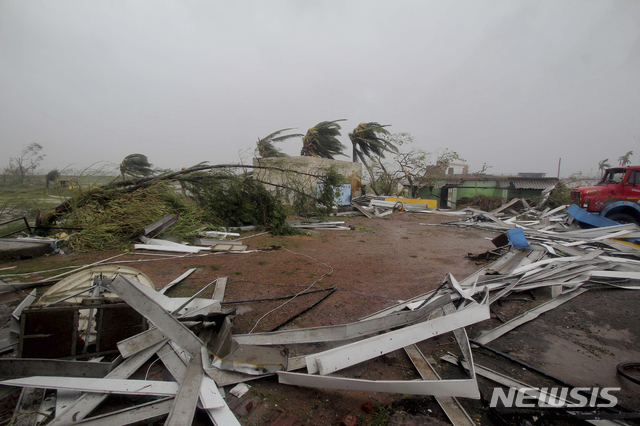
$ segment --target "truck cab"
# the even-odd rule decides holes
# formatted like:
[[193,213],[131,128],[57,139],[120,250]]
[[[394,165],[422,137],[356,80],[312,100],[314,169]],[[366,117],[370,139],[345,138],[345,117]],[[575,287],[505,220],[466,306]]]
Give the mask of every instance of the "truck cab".
[[640,206],[638,202],[640,198],[640,166],[627,166],[625,167],[615,167],[606,170],[600,182],[594,186],[574,188],[571,192],[571,202],[591,213],[598,213],[603,216],[620,223],[640,223]]

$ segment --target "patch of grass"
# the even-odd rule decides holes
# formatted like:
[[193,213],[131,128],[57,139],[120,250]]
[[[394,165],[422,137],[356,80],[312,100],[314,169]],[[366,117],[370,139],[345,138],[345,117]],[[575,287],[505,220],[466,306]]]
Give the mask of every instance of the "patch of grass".
[[377,231],[373,228],[368,227],[364,226],[356,226],[356,231],[367,232],[375,232]]
[[262,260],[263,261],[259,261],[258,264],[261,265],[267,265],[269,262]]
[[389,408],[379,402],[374,405],[372,412],[372,416],[366,426],[385,426],[388,424],[390,417]]
[[[49,267],[39,264],[31,259],[32,265],[20,265],[16,268],[12,269],[8,269],[4,271],[0,271],[0,278],[6,277],[19,280],[28,278],[28,276],[22,277],[16,277],[11,275],[22,274],[27,274],[52,269],[48,272],[41,272],[39,275],[46,277],[57,275],[61,273],[70,271],[73,269],[67,267],[76,266],[73,261],[63,261],[57,262]],[[36,260],[42,261],[42,257]]]
[[410,238],[406,236],[404,236],[400,238],[404,239],[408,239]]
[[240,271],[234,271],[233,274],[236,275],[242,275],[242,272]]
[[414,254],[410,255],[409,257],[413,258],[417,258],[418,256]]
[[218,264],[207,264],[209,265],[201,264],[193,264],[188,266],[190,267],[188,268],[200,268],[204,269],[205,268],[209,268],[214,271],[222,269],[222,265]]
[[363,243],[367,243],[366,242],[365,240],[359,240],[359,242]]
[[282,274],[291,275],[296,274],[301,271],[301,268],[299,267],[297,267],[291,270],[285,270],[281,271]]

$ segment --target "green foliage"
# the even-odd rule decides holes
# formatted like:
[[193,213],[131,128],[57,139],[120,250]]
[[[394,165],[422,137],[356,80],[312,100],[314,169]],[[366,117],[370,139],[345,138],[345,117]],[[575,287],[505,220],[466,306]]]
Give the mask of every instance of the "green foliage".
[[186,182],[185,185],[205,214],[205,219],[214,226],[237,226],[256,225],[268,228],[275,235],[288,235],[297,233],[297,229],[291,227],[285,223],[287,213],[285,208],[278,198],[278,193],[274,194],[268,191],[263,184],[254,180],[250,175],[241,175],[237,176],[230,173],[219,172],[214,175],[208,175],[199,179]]
[[299,134],[279,135],[282,133],[289,130],[291,130],[294,128],[285,128],[272,133],[263,138],[258,139],[257,144],[257,149],[259,154],[261,158],[280,157],[286,157],[287,155],[283,153],[273,145],[274,142],[278,142],[297,137],[302,137],[305,135]]
[[368,122],[366,123],[361,123],[348,135],[353,145],[353,156],[352,161],[357,162],[358,157],[363,164],[367,159],[374,155],[384,158],[385,151],[398,152],[398,148],[395,146],[390,138],[384,138],[391,135],[385,128],[389,125],[381,125],[376,122]]
[[390,418],[390,414],[389,407],[384,405],[378,401],[373,407],[372,414],[371,418],[367,424],[367,426],[384,426],[388,424]]
[[153,173],[152,164],[150,164],[146,156],[142,154],[130,154],[124,158],[120,166],[120,172],[124,181],[124,179],[126,174],[136,177],[140,177],[147,176]]
[[53,170],[46,174],[46,181],[49,182],[55,182],[60,176],[60,172],[56,169]]
[[322,182],[321,189],[319,194],[318,201],[327,208],[327,213],[331,213],[337,197],[341,196],[339,186],[345,181],[345,177],[339,173],[337,171],[335,167],[331,167],[325,170],[325,176]]
[[301,151],[301,156],[309,156],[332,159],[337,155],[345,155],[342,151],[346,148],[337,138],[340,134],[341,127],[337,122],[346,120],[340,119],[338,120],[321,122],[309,129],[303,139],[303,147]]
[[567,205],[571,204],[570,192],[570,188],[560,181],[550,193],[543,207],[548,207],[552,209],[563,205]]
[[74,204],[64,218],[66,226],[83,228],[83,231],[69,238],[69,245],[75,250],[81,251],[119,249],[127,248],[131,241],[141,236],[145,227],[167,214],[178,214],[178,221],[164,233],[181,238],[189,236],[197,229],[205,226],[203,213],[197,206],[175,193],[174,187],[160,183],[148,187],[140,188],[133,192],[127,193],[105,190],[98,190],[82,192],[78,189],[78,193],[73,199]]

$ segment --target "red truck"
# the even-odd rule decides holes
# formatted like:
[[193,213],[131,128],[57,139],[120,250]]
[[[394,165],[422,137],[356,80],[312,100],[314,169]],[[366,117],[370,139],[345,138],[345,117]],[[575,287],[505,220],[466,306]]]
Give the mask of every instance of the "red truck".
[[571,203],[575,204],[588,212],[605,217],[619,223],[640,223],[640,207],[638,203],[640,199],[640,166],[626,166],[607,169],[601,181],[594,186],[574,188],[571,192]]

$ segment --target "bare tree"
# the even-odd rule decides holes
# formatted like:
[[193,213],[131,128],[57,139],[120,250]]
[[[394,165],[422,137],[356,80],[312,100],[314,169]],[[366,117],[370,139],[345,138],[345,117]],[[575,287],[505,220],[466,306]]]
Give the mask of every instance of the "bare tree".
[[444,178],[448,167],[453,161],[462,159],[457,152],[445,149],[440,152],[431,153],[421,150],[413,150],[407,153],[400,154],[395,157],[395,161],[399,169],[399,173],[408,184],[412,199],[416,198],[422,188],[434,186],[436,181]]
[[44,154],[40,154],[40,152],[43,148],[39,143],[32,143],[23,149],[20,156],[11,158],[9,168],[12,174],[16,175],[20,183],[22,183],[26,176],[33,173],[45,156]]
[[[372,156],[370,162],[364,163],[369,176],[371,187],[377,195],[397,195],[399,183],[409,188],[410,196],[414,198],[418,196],[421,189],[427,187],[432,188],[437,181],[442,179],[446,174],[447,169],[452,162],[462,159],[457,152],[447,149],[431,152],[412,148],[410,151],[398,153],[389,163],[382,162],[381,156]],[[393,141],[395,145],[400,145],[413,142],[413,137],[407,133],[394,134]]]

